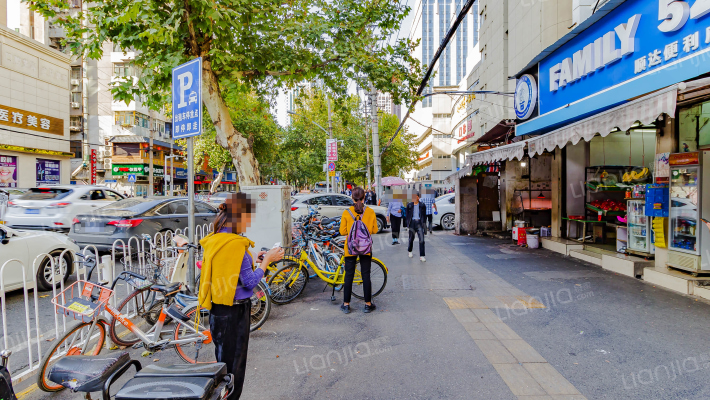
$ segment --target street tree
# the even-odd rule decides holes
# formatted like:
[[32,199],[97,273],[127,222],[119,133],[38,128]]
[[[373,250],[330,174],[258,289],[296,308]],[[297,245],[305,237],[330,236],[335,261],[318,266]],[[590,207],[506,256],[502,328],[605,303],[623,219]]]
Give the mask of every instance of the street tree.
[[30,8],[66,30],[67,44],[75,54],[97,59],[101,58],[104,43],[111,42],[118,48],[135,53],[134,65],[142,71],[138,78],[121,80],[111,89],[115,99],[129,102],[141,95],[154,110],[163,107],[170,89],[172,68],[196,57],[203,57],[203,102],[214,124],[217,141],[230,151],[242,185],[258,184],[260,172],[254,148],[245,134],[236,127],[228,108],[246,93],[270,94],[279,87],[293,87],[297,82],[318,80],[334,94],[345,94],[349,80],[357,78],[366,80],[382,91],[391,93],[397,102],[411,103],[422,74],[420,63],[411,56],[417,44],[406,38],[398,39],[395,44],[378,45],[378,39],[388,37],[397,30],[410,8],[389,0],[228,0],[218,2],[206,0],[163,1],[149,0],[111,0],[91,3],[87,11],[72,16],[68,11],[72,3],[65,0],[29,0]]

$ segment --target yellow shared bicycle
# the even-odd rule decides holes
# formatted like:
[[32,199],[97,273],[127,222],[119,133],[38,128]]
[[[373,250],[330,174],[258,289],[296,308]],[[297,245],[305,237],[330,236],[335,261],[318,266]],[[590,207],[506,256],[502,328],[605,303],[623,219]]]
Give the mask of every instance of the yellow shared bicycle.
[[[274,303],[283,304],[291,302],[303,292],[310,278],[308,268],[310,267],[318,277],[334,289],[330,300],[335,301],[335,289],[345,283],[344,257],[330,253],[319,252],[312,240],[308,245],[284,256],[282,260],[271,264],[269,268],[277,270],[269,275],[268,284],[271,291],[271,298]],[[384,263],[373,256],[370,273],[372,294],[373,298],[380,294],[385,288],[387,281],[388,270]],[[364,299],[364,289],[360,261],[358,261],[353,282],[353,296],[359,299]]]

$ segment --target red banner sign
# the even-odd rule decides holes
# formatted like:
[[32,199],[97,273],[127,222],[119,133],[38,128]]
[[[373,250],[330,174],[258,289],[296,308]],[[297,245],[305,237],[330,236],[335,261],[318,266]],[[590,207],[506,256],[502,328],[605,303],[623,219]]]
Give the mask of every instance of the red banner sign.
[[97,156],[96,150],[95,149],[91,149],[90,167],[91,179],[91,184],[94,185],[96,184]]

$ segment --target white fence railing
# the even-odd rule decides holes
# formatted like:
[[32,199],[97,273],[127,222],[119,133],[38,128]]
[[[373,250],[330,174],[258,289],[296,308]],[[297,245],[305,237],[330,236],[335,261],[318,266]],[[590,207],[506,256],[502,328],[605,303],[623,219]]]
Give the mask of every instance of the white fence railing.
[[[7,369],[11,371],[13,383],[18,383],[35,375],[41,364],[43,355],[73,327],[73,320],[65,315],[52,312],[53,318],[40,318],[40,311],[55,306],[45,303],[56,297],[65,290],[65,279],[58,279],[65,276],[69,267],[65,257],[68,252],[73,263],[72,274],[66,279],[85,280],[89,271],[83,267],[82,259],[72,250],[66,249],[58,257],[45,253],[35,256],[30,269],[19,259],[9,259],[0,266],[0,306],[2,322],[2,350],[8,349],[14,351]],[[111,281],[121,272],[125,270],[134,271],[138,268],[144,271],[150,270],[150,259],[166,260],[169,269],[178,258],[178,251],[172,243],[173,236],[185,233],[181,228],[175,232],[169,231],[156,233],[152,238],[153,247],[145,239],[134,236],[125,241],[119,239],[113,243],[110,255],[99,259],[99,253],[95,246],[86,246],[81,252],[84,258],[93,257],[97,265],[91,281],[102,279]],[[19,274],[21,269],[22,281],[22,310],[18,309],[17,296],[11,296],[9,304],[6,288],[6,277],[11,273]],[[40,267],[44,269],[41,273],[50,273],[52,286],[51,295],[39,293],[37,280]],[[116,290],[111,301],[113,306],[124,299],[133,292],[133,288],[126,283],[124,291]],[[195,228],[195,240],[199,245],[199,240],[212,231],[212,224],[202,224]],[[17,360],[26,357],[28,364],[12,369],[13,365],[22,365]],[[122,311],[128,316],[136,310],[128,309]],[[162,271],[169,278],[169,271]],[[24,322],[20,319],[24,311]]]

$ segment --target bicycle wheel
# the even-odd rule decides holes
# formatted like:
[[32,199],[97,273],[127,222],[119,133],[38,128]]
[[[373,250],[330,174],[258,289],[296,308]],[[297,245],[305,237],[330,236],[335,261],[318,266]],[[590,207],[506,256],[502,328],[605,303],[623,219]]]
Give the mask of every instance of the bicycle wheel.
[[[63,356],[87,355],[98,355],[103,347],[106,335],[106,329],[103,321],[99,321],[90,332],[91,322],[81,323],[70,330],[57,342],[50,352],[45,355],[42,361],[37,378],[37,385],[42,391],[49,392],[56,392],[64,389],[64,386],[55,383],[49,380],[47,376],[53,365]],[[82,353],[82,349],[87,341],[86,351]]]
[[286,304],[297,298],[304,290],[308,281],[308,272],[306,268],[294,262],[284,262],[284,265],[281,267],[269,278],[268,285],[271,291],[271,300],[277,304]]
[[[382,263],[378,260],[372,259],[371,271],[370,275],[372,292],[372,297],[379,295],[385,288],[387,281],[387,271]],[[359,299],[364,299],[364,289],[360,267],[360,263],[359,259],[356,265],[355,279],[353,284],[352,295]]]
[[254,293],[251,298],[251,320],[250,331],[254,331],[260,328],[265,322],[267,320],[270,313],[272,301],[268,293],[268,289],[264,283],[260,282],[254,289]]
[[[137,327],[145,332],[149,330],[157,321],[157,317],[151,309],[152,305],[152,301],[155,297],[155,292],[151,292],[148,288],[136,290],[126,297],[116,309],[120,313]],[[109,325],[109,332],[111,340],[117,345],[122,346],[131,346],[141,341],[138,337],[115,318],[111,318]],[[161,306],[162,308],[162,299],[160,301]],[[161,311],[159,307],[158,314]]]
[[[211,363],[216,362],[215,353],[215,348],[210,333],[209,318],[210,312],[202,307],[200,310],[200,317],[197,330],[201,333],[205,333],[208,339],[203,342],[195,342],[180,344],[175,344],[174,348],[181,359],[187,363],[195,364],[196,363]],[[177,323],[173,334],[173,340],[180,340],[197,336],[194,331],[195,323],[195,315],[198,305],[194,305],[182,310],[189,318],[185,323],[189,326]]]

